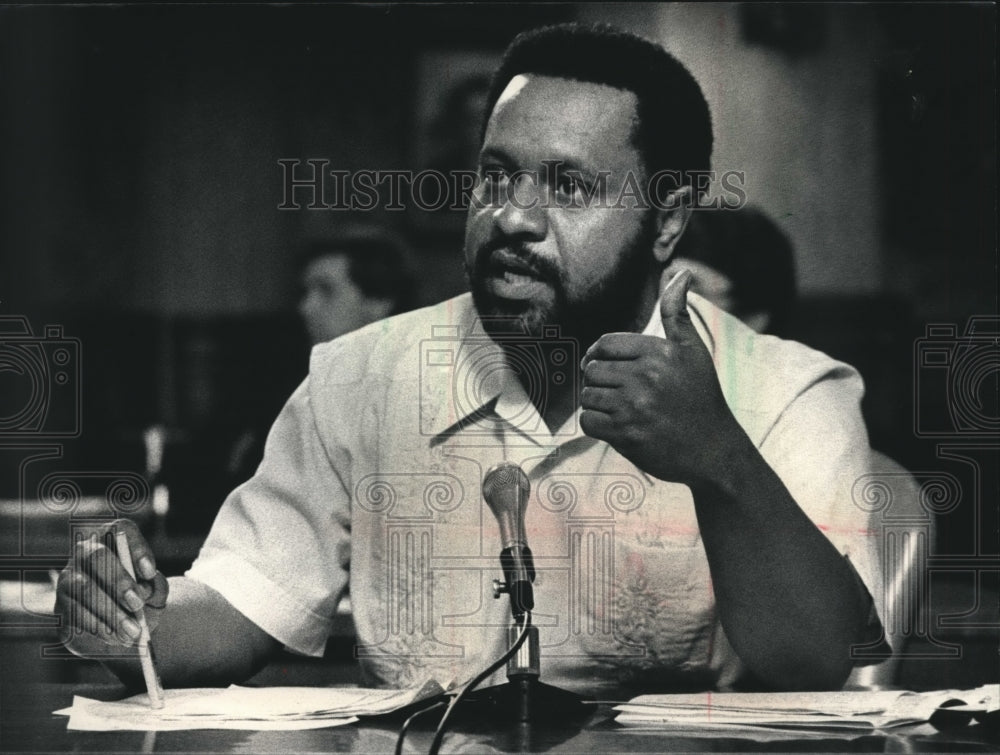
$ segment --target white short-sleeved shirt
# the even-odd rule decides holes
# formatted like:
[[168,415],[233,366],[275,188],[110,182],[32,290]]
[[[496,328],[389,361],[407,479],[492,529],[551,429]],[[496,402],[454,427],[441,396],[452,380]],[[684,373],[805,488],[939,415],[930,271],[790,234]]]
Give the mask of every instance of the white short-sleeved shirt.
[[[357,655],[370,682],[404,686],[434,678],[443,683],[468,679],[504,652],[510,615],[507,599],[494,600],[490,582],[500,575],[498,525],[481,498],[485,470],[503,460],[521,464],[532,484],[525,525],[537,572],[533,621],[539,627],[543,681],[593,692],[603,687],[718,688],[738,679],[742,667],[721,630],[690,489],[646,475],[605,443],[583,435],[578,426],[579,411],[552,435],[532,403],[545,399],[532,364],[507,365],[498,346],[483,333],[468,294],[441,304],[376,323],[314,349],[309,376],[293,394],[273,426],[258,473],[228,497],[189,576],[210,585],[265,631],[296,652],[321,654],[339,598],[349,585],[358,638]],[[881,606],[876,528],[852,497],[852,485],[868,470],[869,446],[859,407],[863,385],[855,369],[799,344],[756,333],[693,293],[688,311],[714,359],[723,393],[736,419],[812,521],[850,561]],[[546,369],[575,380],[576,348],[551,334],[529,348],[537,348]],[[644,333],[663,336],[657,308]]]

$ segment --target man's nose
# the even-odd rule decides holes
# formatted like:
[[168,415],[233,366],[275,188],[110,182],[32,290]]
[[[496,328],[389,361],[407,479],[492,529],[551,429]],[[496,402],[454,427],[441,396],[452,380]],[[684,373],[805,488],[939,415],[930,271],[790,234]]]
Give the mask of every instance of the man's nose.
[[543,240],[547,232],[547,219],[543,196],[536,177],[525,174],[508,183],[506,189],[499,198],[501,203],[494,213],[494,221],[501,232],[508,236],[525,236],[533,240]]

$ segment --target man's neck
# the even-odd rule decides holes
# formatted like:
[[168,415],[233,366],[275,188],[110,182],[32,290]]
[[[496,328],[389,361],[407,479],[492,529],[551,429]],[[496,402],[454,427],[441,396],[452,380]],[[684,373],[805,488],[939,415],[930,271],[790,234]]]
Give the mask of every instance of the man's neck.
[[519,381],[551,433],[555,433],[576,410],[579,397],[578,385],[580,380],[579,361],[582,355],[578,350],[567,345],[565,341],[549,341],[541,340],[524,343],[505,342],[502,346],[508,366]]
[[555,434],[565,423],[568,418],[575,412],[578,405],[578,390],[573,389],[580,371],[574,369],[575,376],[561,385],[554,385],[550,380],[547,389],[544,405],[538,409],[542,417],[551,434]]
[[[576,354],[568,356],[564,353],[558,358],[554,358],[556,349],[566,351],[565,343],[559,341],[547,342],[543,339],[531,343],[528,349],[512,342],[501,343],[509,366],[531,364],[533,368],[527,371],[514,369],[527,395],[532,398],[537,410],[551,433],[557,432],[578,408],[582,377],[579,366],[583,356],[600,334],[572,339],[577,342]],[[637,308],[636,317],[624,330],[639,333],[643,332],[650,320],[657,301],[658,291],[653,287],[642,293],[643,303]],[[525,380],[536,380],[541,378],[542,386],[527,385]]]

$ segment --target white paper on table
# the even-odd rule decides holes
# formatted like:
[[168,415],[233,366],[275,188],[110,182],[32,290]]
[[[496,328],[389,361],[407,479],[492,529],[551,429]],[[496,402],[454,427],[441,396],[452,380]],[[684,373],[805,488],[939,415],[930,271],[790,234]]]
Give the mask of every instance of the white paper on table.
[[[636,723],[621,727],[620,732],[643,734],[656,733],[684,739],[701,739],[748,738],[758,742],[821,739],[853,739],[864,736],[871,736],[873,729],[852,727],[832,728],[809,726],[770,726],[759,724],[708,724],[704,725],[645,723]],[[933,734],[935,730],[928,723],[923,733]]]
[[920,693],[901,691],[858,691],[803,693],[711,693],[672,695],[642,695],[614,708],[619,712],[616,720],[623,725],[657,727],[663,729],[762,727],[777,727],[855,731],[890,728],[924,722],[945,702],[961,700],[985,710],[996,705],[1000,685],[986,685],[973,690],[948,690]]
[[442,692],[437,682],[429,682],[419,688],[400,690],[351,687],[273,687],[251,688],[233,685],[228,688],[172,689],[165,691],[165,706],[159,710],[150,708],[148,695],[144,693],[117,702],[104,702],[75,695],[72,706],[55,712],[60,715],[69,715],[67,730],[107,731],[116,730],[160,731],[203,729],[283,730],[320,728],[344,725],[357,721],[359,716],[387,713]]

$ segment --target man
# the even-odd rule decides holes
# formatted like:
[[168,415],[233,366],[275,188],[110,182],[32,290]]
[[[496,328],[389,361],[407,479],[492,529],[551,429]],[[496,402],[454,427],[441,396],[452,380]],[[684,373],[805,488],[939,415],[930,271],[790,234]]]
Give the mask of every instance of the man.
[[301,261],[302,296],[298,308],[313,345],[327,341],[380,319],[407,311],[415,304],[415,281],[406,250],[396,238],[376,229],[359,227],[344,231],[335,238],[313,242],[306,246]]
[[[280,644],[304,653],[321,654],[337,601],[349,581],[362,668],[372,682],[395,685],[466,680],[505,651],[508,607],[488,597],[500,546],[498,528],[479,495],[485,470],[503,460],[521,464],[533,486],[525,523],[537,569],[534,623],[540,627],[543,681],[594,692],[602,688],[713,688],[739,684],[778,689],[840,687],[852,667],[850,648],[880,635],[871,595],[880,589],[866,516],[850,499],[851,483],[867,468],[867,440],[858,409],[862,385],[854,370],[791,342],[760,339],[749,329],[687,290],[690,274],[679,274],[660,292],[659,281],[688,220],[692,174],[710,164],[711,130],[707,104],[688,71],[658,46],[612,30],[563,25],[520,36],[510,48],[494,80],[464,248],[472,295],[372,325],[314,349],[309,379],[293,395],[273,427],[258,475],[229,496],[193,569],[168,584],[155,570],[154,556],[133,527],[125,524],[140,573],[136,584],[123,573],[112,550],[94,542],[78,548],[60,581],[59,602],[69,645],[77,653],[108,656],[135,641],[134,611],[145,604],[165,683],[179,686],[248,677]],[[599,193],[618,198],[664,168],[685,176],[667,202],[594,201],[594,184],[607,179]],[[106,660],[122,678],[137,684],[139,670],[131,661]]]

